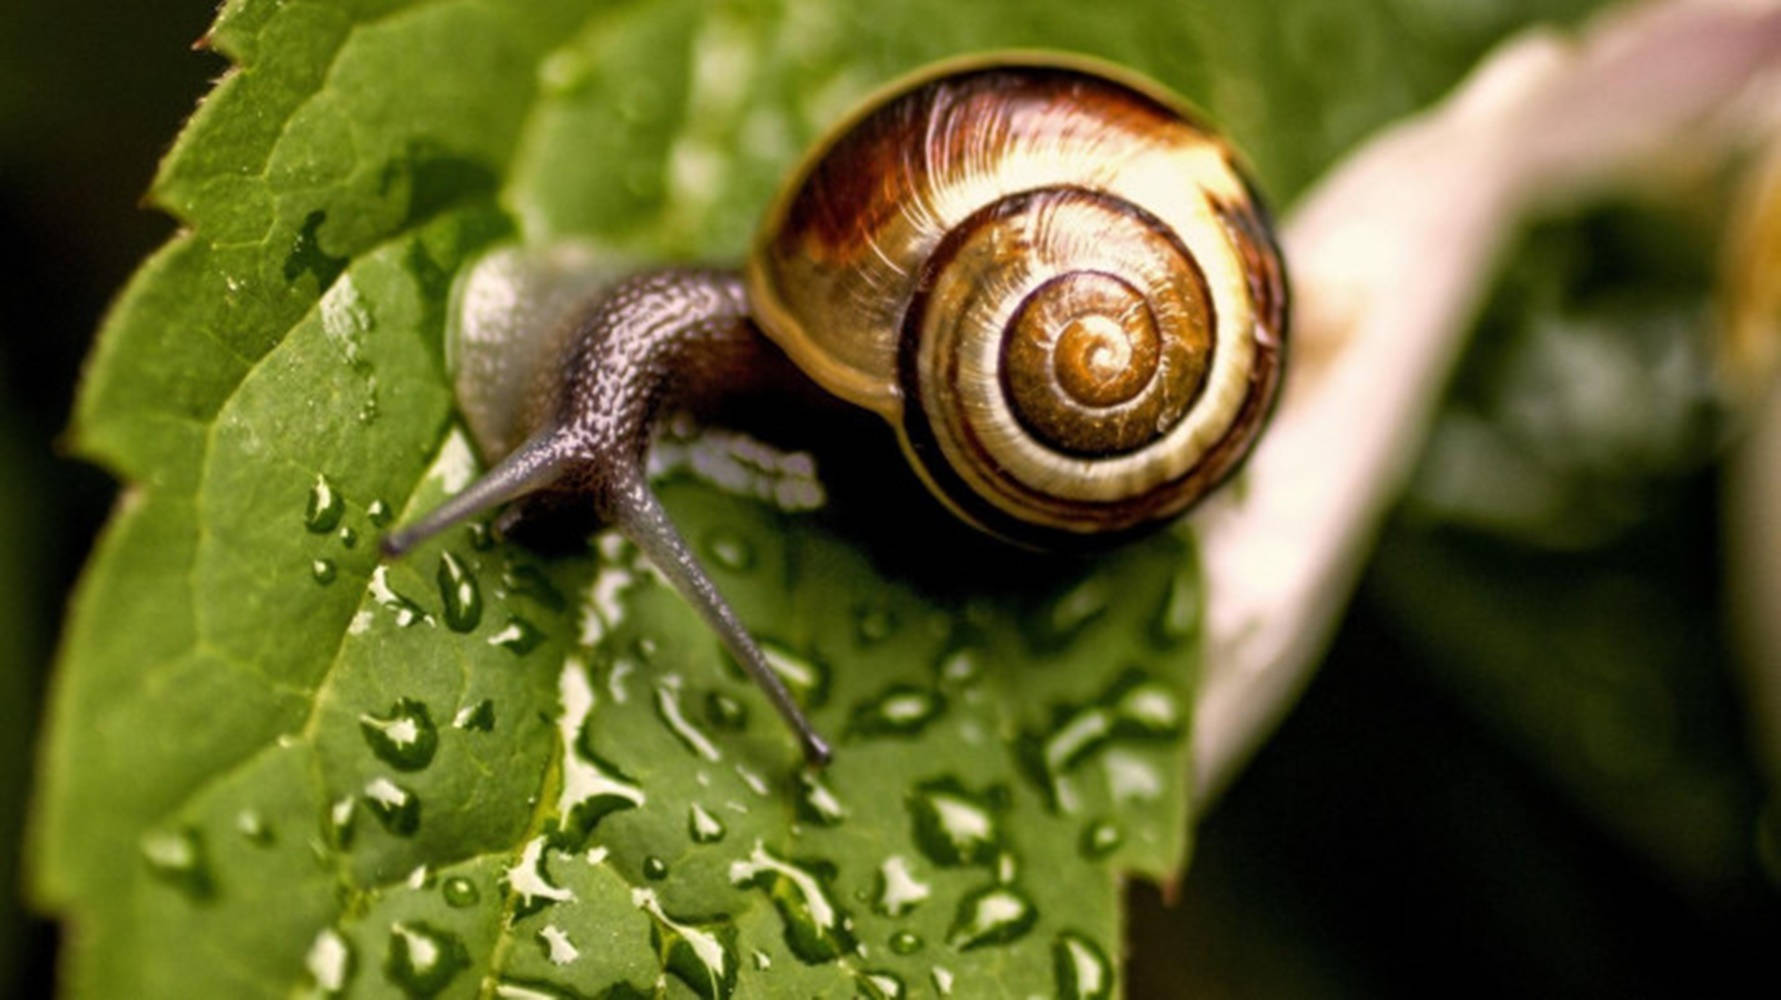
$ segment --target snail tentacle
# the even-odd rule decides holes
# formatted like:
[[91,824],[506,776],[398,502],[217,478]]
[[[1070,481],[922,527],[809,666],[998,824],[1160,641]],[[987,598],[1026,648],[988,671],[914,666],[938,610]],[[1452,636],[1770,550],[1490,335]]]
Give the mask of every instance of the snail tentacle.
[[608,518],[630,538],[696,610],[795,732],[808,762],[818,765],[827,764],[832,754],[830,746],[807,719],[778,675],[773,671],[757,643],[695,557],[652,492],[640,481],[614,494]]
[[699,613],[793,729],[808,760],[818,765],[829,760],[830,748],[801,711],[759,647],[704,570],[647,485],[643,461],[658,415],[665,407],[722,396],[776,366],[769,356],[774,350],[750,322],[740,275],[722,270],[667,269],[627,278],[590,305],[568,341],[569,353],[551,381],[538,389],[555,397],[542,428],[470,486],[417,523],[385,538],[382,551],[393,557],[465,519],[503,503],[537,495],[542,490],[574,496],[635,543]]
[[560,476],[570,458],[564,451],[560,437],[550,428],[546,428],[508,455],[484,475],[412,525],[386,535],[381,543],[382,553],[389,558],[398,558],[423,542],[484,511],[544,488]]

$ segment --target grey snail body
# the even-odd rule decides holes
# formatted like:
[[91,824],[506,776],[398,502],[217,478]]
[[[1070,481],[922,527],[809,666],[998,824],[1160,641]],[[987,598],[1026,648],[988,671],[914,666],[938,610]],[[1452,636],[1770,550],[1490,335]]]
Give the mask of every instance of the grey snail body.
[[575,307],[567,325],[514,323],[490,342],[458,345],[460,405],[493,469],[461,493],[384,543],[391,556],[473,514],[517,500],[500,523],[510,523],[528,503],[571,497],[629,536],[697,609],[789,723],[813,763],[831,754],[652,496],[642,470],[654,419],[665,409],[728,392],[784,355],[827,392],[879,413],[896,428],[909,461],[934,494],[966,522],[1030,547],[1069,547],[1135,532],[1181,513],[1235,470],[1262,427],[1277,389],[1286,336],[1286,277],[1265,216],[1230,149],[1167,90],[1114,68],[1068,56],[1016,54],[935,66],[881,91],[814,148],[770,209],[744,270],[666,269],[628,276]]

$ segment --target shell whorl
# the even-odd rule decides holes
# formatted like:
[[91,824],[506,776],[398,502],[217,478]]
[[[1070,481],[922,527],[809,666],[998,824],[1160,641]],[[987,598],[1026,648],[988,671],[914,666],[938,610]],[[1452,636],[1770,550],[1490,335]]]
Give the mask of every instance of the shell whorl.
[[768,334],[826,389],[889,418],[923,479],[962,516],[1004,537],[1049,545],[1129,529],[1180,512],[1230,471],[1245,453],[1273,397],[1283,345],[1285,296],[1281,267],[1260,208],[1227,147],[1160,88],[1074,63],[999,61],[979,67],[944,69],[892,89],[818,146],[771,213],[748,269],[752,311]]

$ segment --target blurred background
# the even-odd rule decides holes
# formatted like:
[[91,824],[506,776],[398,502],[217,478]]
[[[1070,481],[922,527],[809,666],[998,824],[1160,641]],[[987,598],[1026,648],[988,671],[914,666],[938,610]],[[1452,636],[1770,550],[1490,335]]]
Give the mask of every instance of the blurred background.
[[[1390,523],[1323,669],[1280,730],[1204,821],[1189,876],[1173,893],[1133,887],[1130,996],[1389,996],[1452,992],[1651,996],[1712,994],[1750,974],[1775,989],[1774,946],[1781,938],[1781,829],[1752,735],[1755,719],[1728,630],[1725,457],[1738,447],[1743,422],[1713,375],[1723,233],[1740,185],[1723,171],[1708,171],[1664,190],[1561,210],[1529,229],[1509,258],[1409,493]],[[0,340],[0,810],[0,979],[25,997],[50,994],[57,930],[19,905],[17,844],[37,719],[66,595],[117,491],[107,475],[57,453],[80,363],[108,300],[174,223],[139,204],[158,158],[224,61],[192,47],[214,13],[207,0],[173,0],[151,5],[25,0],[0,15],[0,235],[15,257],[0,273],[7,332]],[[1571,24],[1589,4],[1331,0],[1280,5],[1278,33],[1249,39],[1270,78],[1210,81],[1216,111],[1243,135],[1246,91],[1303,95],[1302,123],[1246,123],[1264,138],[1252,151],[1280,210],[1339,150],[1446,90],[1489,45],[1537,14]],[[1188,4],[1183,24],[1201,21],[1218,5]],[[1364,74],[1341,61],[1365,57],[1380,65]]]

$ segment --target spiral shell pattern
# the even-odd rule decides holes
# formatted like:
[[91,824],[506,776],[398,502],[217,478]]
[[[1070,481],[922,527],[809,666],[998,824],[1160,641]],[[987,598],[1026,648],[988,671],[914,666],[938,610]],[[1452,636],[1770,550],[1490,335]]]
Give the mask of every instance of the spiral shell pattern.
[[817,149],[779,199],[747,268],[752,310],[768,334],[826,389],[887,416],[923,479],[962,516],[1004,537],[1049,547],[1133,529],[1184,510],[1237,466],[1261,426],[1277,386],[1286,320],[1285,281],[1266,219],[1228,147],[1164,90],[1101,66],[1030,58],[934,71],[881,95]]

